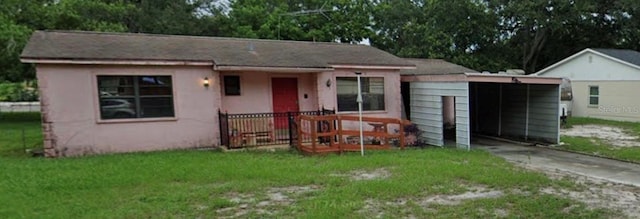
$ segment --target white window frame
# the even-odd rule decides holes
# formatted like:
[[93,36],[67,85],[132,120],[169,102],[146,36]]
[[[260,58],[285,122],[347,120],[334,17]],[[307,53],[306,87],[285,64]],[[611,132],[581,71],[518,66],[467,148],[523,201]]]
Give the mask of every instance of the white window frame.
[[[599,99],[600,94],[600,90],[598,85],[589,85],[588,88],[588,105],[591,106],[598,106],[600,102]],[[592,88],[595,88],[597,92],[597,94],[591,94]],[[593,104],[591,100],[593,99],[591,98],[596,98],[596,104]]]

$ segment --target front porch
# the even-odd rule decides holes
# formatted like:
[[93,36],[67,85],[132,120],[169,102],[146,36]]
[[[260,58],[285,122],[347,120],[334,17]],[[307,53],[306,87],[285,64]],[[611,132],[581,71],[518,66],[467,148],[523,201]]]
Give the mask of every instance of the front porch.
[[[260,113],[232,114],[219,112],[221,136],[221,143],[229,149],[265,147],[279,145],[286,145],[294,147],[304,154],[314,154],[337,153],[360,150],[360,132],[358,127],[359,117],[346,115],[336,115],[334,110],[321,109],[316,111],[289,112],[277,113]],[[364,146],[366,150],[385,150],[394,147],[405,149],[405,136],[404,127],[410,121],[392,118],[363,117],[364,128],[363,135]]]
[[[296,145],[298,122],[299,116],[315,116],[332,115],[338,111],[343,115],[353,115],[357,114],[356,94],[358,85],[354,69],[326,69],[318,70],[300,69],[277,72],[266,69],[262,71],[221,71],[218,78],[221,94],[219,113],[220,127],[220,143],[230,149],[277,145]],[[399,83],[399,75],[392,71],[385,69],[370,69],[362,73],[362,86],[366,88],[363,92],[363,109],[369,117],[390,118],[401,118]],[[305,143],[310,143],[314,140],[309,136],[304,136],[299,140]],[[354,123],[346,122],[345,130],[354,129]],[[376,128],[370,125],[365,125],[367,130]]]
[[363,128],[362,133],[363,139],[360,139],[360,128],[352,125],[359,123],[360,119],[358,116],[341,115],[326,115],[312,116],[302,115],[296,120],[297,128],[297,140],[294,145],[299,151],[305,154],[316,154],[339,153],[354,151],[359,151],[363,149],[368,150],[387,150],[393,147],[398,147],[403,150],[405,146],[405,137],[404,126],[410,123],[408,120],[404,120],[393,118],[362,117]]
[[321,109],[314,111],[300,111],[278,112],[232,114],[219,112],[220,124],[220,134],[221,144],[230,149],[237,148],[244,148],[277,145],[293,145],[296,139],[297,132],[295,119],[301,116],[309,116],[328,115],[335,114],[335,110]]

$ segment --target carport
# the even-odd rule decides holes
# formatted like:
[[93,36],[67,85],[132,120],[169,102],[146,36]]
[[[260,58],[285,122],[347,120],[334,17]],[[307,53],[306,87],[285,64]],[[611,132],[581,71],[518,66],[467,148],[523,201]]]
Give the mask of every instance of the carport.
[[453,144],[460,148],[469,149],[473,138],[480,136],[490,136],[530,142],[559,143],[559,118],[560,88],[562,79],[521,75],[467,73],[463,72],[456,72],[435,74],[422,68],[428,68],[428,65],[417,65],[417,69],[404,71],[401,77],[403,89],[403,97],[407,118],[418,125],[424,132],[421,137],[427,144],[441,146]]

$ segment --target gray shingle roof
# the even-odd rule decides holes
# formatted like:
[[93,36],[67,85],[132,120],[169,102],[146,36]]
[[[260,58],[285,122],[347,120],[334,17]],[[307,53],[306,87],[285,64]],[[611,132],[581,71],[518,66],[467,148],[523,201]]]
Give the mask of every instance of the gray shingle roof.
[[429,75],[452,74],[477,73],[477,71],[452,63],[445,61],[441,59],[420,59],[406,58],[406,60],[416,65],[416,69],[405,69],[401,70],[401,75]]
[[621,60],[640,67],[640,52],[632,50],[624,49],[608,49],[598,48],[596,49],[592,49],[596,51],[604,54]]
[[306,68],[326,68],[332,65],[398,66],[413,67],[411,63],[388,53],[370,46],[335,43],[248,39],[209,37],[123,33],[109,33],[70,31],[35,31],[22,53],[21,58],[26,59],[81,60],[138,61],[178,61],[213,62],[219,66],[281,67]]

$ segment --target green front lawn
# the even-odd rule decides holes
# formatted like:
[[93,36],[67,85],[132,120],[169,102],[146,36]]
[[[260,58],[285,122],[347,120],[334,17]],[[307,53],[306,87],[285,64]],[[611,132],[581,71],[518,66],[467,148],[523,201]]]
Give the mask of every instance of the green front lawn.
[[[0,218],[26,217],[85,218],[211,217],[228,216],[246,210],[246,216],[342,218],[351,217],[369,218],[380,212],[387,217],[405,217],[411,215],[422,218],[494,217],[493,212],[504,211],[509,217],[536,218],[572,218],[601,217],[607,214],[605,210],[589,210],[584,205],[568,199],[541,193],[540,189],[550,187],[571,187],[569,182],[553,181],[540,174],[516,168],[502,160],[482,151],[463,152],[452,149],[434,149],[379,152],[362,157],[355,154],[341,156],[305,157],[289,152],[253,152],[228,153],[208,151],[177,151],[56,159],[1,158],[0,189]],[[480,187],[502,192],[502,196],[465,200],[457,205],[434,204],[422,207],[421,200],[444,194],[461,194],[469,190],[473,191]],[[314,188],[308,191],[281,193],[292,199],[281,203],[271,197],[274,189],[289,188],[293,186]],[[381,169],[388,172],[388,176],[369,180],[352,180],[353,171],[377,172]],[[396,200],[408,200],[401,207],[386,203]],[[380,203],[369,212],[365,210],[368,202]],[[269,204],[260,204],[271,199]]]
[[[640,142],[638,142],[638,147],[618,147],[607,142],[601,139],[585,137],[561,136],[561,141],[565,144],[560,146],[563,149],[612,158],[636,162],[640,162]],[[578,125],[599,125],[617,127],[624,129],[631,135],[640,136],[640,123],[632,122],[626,122],[606,120],[591,118],[573,117],[568,119],[568,128]]]
[[[245,217],[292,218],[370,218],[379,216],[387,218],[413,217],[422,218],[483,218],[504,217],[527,218],[598,218],[616,215],[608,210],[587,208],[584,204],[562,197],[541,192],[543,188],[585,189],[566,180],[552,180],[541,174],[517,168],[502,159],[480,150],[466,151],[451,149],[415,149],[372,152],[363,157],[356,153],[326,156],[306,157],[292,151],[265,152],[175,151],[105,155],[58,159],[30,158],[20,153],[22,147],[14,145],[21,135],[3,135],[0,152],[0,218],[160,218],[171,217],[192,218],[197,217],[212,218],[226,216]],[[26,133],[37,133],[40,127],[24,121],[1,121],[0,129],[4,131],[24,127],[29,129]],[[36,144],[41,136],[33,134],[29,139],[30,144]],[[481,196],[446,196],[464,194],[466,191]]]
[[40,150],[42,147],[42,136],[40,114],[31,112],[27,113],[12,113],[0,112],[0,156],[28,156],[29,154],[24,151],[33,149]]

